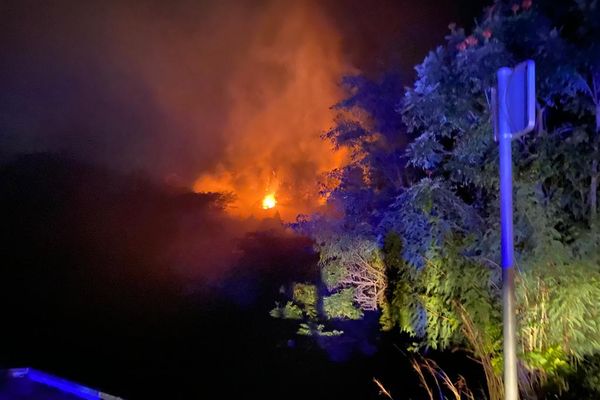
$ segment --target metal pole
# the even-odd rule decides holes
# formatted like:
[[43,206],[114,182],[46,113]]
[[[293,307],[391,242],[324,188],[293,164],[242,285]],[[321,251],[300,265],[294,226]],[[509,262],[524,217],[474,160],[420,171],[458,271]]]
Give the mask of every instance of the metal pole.
[[517,362],[516,351],[514,296],[514,261],[512,185],[512,167],[511,140],[506,97],[509,80],[512,70],[508,68],[502,68],[497,72],[498,84],[498,111],[498,131],[500,170],[500,203],[501,225],[501,248],[503,276],[503,288],[502,292],[503,302],[504,367],[504,387],[506,400],[518,400]]

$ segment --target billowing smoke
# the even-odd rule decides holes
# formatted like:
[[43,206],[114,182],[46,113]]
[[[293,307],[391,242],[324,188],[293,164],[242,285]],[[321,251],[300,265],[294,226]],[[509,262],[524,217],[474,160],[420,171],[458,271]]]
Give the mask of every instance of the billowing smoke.
[[320,133],[332,126],[333,114],[330,107],[340,99],[340,91],[336,83],[348,69],[343,65],[338,34],[315,7],[302,2],[273,2],[264,8],[248,35],[249,39],[243,61],[237,64],[226,86],[227,93],[232,97],[228,120],[222,131],[227,139],[222,156],[213,167],[201,174],[195,185],[196,191],[231,191],[238,197],[231,208],[235,214],[258,214],[264,195],[274,194],[277,201],[277,209],[284,218],[292,218],[299,212],[313,211],[319,204],[318,179],[325,172],[340,165],[343,155],[332,151],[329,145],[320,139]]
[[[339,35],[313,2],[290,2],[268,1],[254,7],[238,7],[226,2],[213,5],[201,28],[189,30],[168,20],[164,22],[155,16],[121,13],[120,35],[126,42],[121,44],[122,57],[130,63],[136,63],[161,110],[179,125],[187,125],[193,138],[192,149],[196,149],[198,158],[207,159],[193,171],[196,175],[193,187],[196,191],[231,192],[236,197],[229,209],[234,215],[266,215],[261,206],[263,196],[271,194],[277,199],[276,212],[288,219],[300,212],[309,212],[319,205],[318,182],[320,175],[340,164],[343,155],[334,153],[320,138],[320,133],[331,126],[333,115],[329,107],[340,99],[340,90],[336,83],[348,69],[343,65]],[[158,21],[158,24],[147,25],[148,20]]]
[[[297,213],[313,211],[319,203],[316,187],[321,173],[341,164],[343,155],[334,153],[318,136],[333,124],[330,107],[342,97],[337,83],[343,74],[355,72],[351,66],[371,73],[398,63],[407,74],[426,51],[443,37],[451,9],[461,9],[454,0],[424,0],[417,5],[406,0],[373,2],[357,0],[153,0],[55,1],[7,0],[0,4],[0,161],[20,153],[53,151],[67,153],[75,158],[98,163],[123,171],[140,170],[152,174],[155,178],[198,191],[232,191],[238,198],[230,210],[233,214],[263,216],[278,212],[287,220]],[[265,194],[273,194],[278,203],[274,209],[263,211],[260,201]]]
[[263,195],[274,191],[278,203],[275,210],[286,218],[293,218],[297,212],[309,212],[319,205],[317,185],[320,174],[338,165],[342,160],[318,136],[333,123],[329,107],[341,98],[337,84],[341,75],[349,71],[342,59],[339,34],[315,1],[220,1],[138,2],[130,1],[34,3],[16,2],[2,10],[3,17],[0,79],[3,84],[0,103],[9,105],[0,122],[0,156],[33,151],[58,151],[120,169],[148,171],[160,179],[199,191],[231,191],[237,197],[230,210],[237,215],[266,215],[260,206]]

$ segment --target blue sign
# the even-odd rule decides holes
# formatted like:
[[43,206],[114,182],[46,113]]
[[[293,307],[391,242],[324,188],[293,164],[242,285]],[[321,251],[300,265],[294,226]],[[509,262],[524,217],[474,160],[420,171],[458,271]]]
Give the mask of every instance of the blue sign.
[[504,98],[505,105],[504,109],[508,112],[507,116],[510,133],[513,139],[518,137],[533,130],[535,126],[536,119],[535,80],[535,65],[532,60],[528,60],[517,65],[512,71],[508,79],[508,83],[504,94],[500,93],[500,102]]

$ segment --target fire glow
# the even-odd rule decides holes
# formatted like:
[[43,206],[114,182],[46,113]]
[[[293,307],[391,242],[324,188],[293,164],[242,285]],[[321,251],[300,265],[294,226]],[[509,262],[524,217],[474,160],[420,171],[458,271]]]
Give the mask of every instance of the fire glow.
[[263,198],[262,203],[262,208],[266,210],[274,208],[277,205],[277,201],[274,194],[268,194]]
[[303,2],[272,2],[257,20],[246,57],[229,79],[228,92],[231,98],[231,108],[223,131],[227,140],[220,161],[209,170],[201,172],[193,185],[195,192],[228,192],[235,196],[227,210],[233,215],[247,217],[275,207],[283,220],[294,220],[298,214],[313,212],[323,206],[319,184],[325,180],[324,174],[342,165],[345,159],[344,151],[332,150],[331,145],[321,139],[321,134],[334,125],[335,111],[330,108],[341,99],[341,90],[337,83],[340,77],[350,72],[343,60],[339,34],[319,11]]

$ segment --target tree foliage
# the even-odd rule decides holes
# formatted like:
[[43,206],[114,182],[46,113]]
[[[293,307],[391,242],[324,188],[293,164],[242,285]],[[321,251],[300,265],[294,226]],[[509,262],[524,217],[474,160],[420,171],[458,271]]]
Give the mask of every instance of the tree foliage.
[[520,386],[524,397],[535,397],[551,384],[565,390],[567,377],[600,354],[600,235],[597,208],[600,148],[600,2],[583,0],[518,2],[498,0],[490,7],[470,34],[452,24],[444,45],[432,50],[417,68],[415,84],[405,90],[384,80],[372,82],[358,76],[346,79],[350,97],[336,106],[341,112],[337,126],[323,136],[336,146],[348,148],[353,158],[347,166],[332,173],[339,184],[327,190],[330,205],[342,218],[314,215],[303,219],[297,226],[308,227],[321,255],[322,280],[329,290],[354,290],[354,304],[365,312],[378,310],[383,330],[397,329],[413,338],[413,348],[466,349],[483,364],[490,399],[502,398],[501,369],[502,365],[498,188],[498,153],[491,125],[491,93],[497,69],[532,57],[537,63],[537,115],[536,132],[513,142],[514,174],[514,218],[520,358]]
[[[596,247],[595,204],[597,144],[595,94],[586,89],[598,68],[597,60],[586,49],[593,40],[577,41],[582,34],[600,39],[590,14],[598,11],[593,2],[563,2],[563,14],[549,12],[549,2],[515,4],[497,1],[470,36],[452,26],[446,44],[431,52],[417,69],[417,82],[407,91],[400,107],[408,132],[418,135],[408,148],[409,163],[423,170],[428,178],[419,180],[397,198],[389,224],[405,243],[404,259],[418,267],[424,257],[427,261],[423,274],[426,288],[432,284],[441,293],[449,284],[437,280],[435,259],[442,257],[444,274],[451,275],[454,269],[477,277],[471,282],[453,276],[458,289],[445,304],[446,312],[465,310],[479,335],[490,343],[485,354],[475,354],[482,360],[488,356],[496,367],[501,355],[497,342],[499,319],[484,318],[471,307],[485,305],[499,311],[499,236],[497,152],[490,121],[490,89],[498,67],[532,57],[538,67],[538,128],[536,134],[525,137],[514,144],[515,176],[515,241],[519,271],[518,292],[521,356],[524,369],[522,386],[530,395],[550,378],[557,378],[578,360],[600,351],[598,340],[598,260],[592,251],[579,249]],[[442,335],[423,335],[426,345],[433,337],[440,346],[459,343],[451,334],[459,330],[465,340],[465,319],[457,328],[456,320],[444,315],[426,322],[428,326],[447,325],[446,330],[432,329]],[[419,196],[422,187],[440,181],[447,187],[434,202],[440,211],[433,212],[428,197]],[[583,13],[590,25],[574,30],[568,25]],[[477,353],[475,342],[467,345]]]

